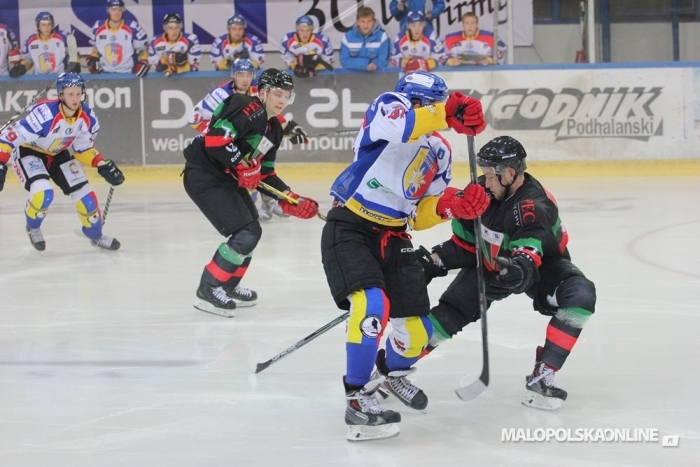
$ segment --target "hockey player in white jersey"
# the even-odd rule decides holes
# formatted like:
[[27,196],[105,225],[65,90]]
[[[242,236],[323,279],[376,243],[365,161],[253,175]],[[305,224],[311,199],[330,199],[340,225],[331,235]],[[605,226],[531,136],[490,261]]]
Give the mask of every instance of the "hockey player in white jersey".
[[148,41],[147,34],[135,19],[125,19],[125,5],[122,0],[107,0],[108,19],[96,21],[92,28],[93,37],[92,42],[94,48],[88,60],[88,68],[91,73],[105,72],[110,73],[133,73],[140,77],[145,76],[149,69],[147,45]]
[[0,24],[0,76],[8,75],[9,70],[19,63],[21,59],[21,54],[18,41],[13,31],[7,26],[1,23]]
[[22,57],[19,63],[12,67],[9,72],[10,77],[15,78],[19,77],[30,71],[34,74],[40,75],[51,74],[59,74],[65,71],[80,73],[80,64],[76,62],[69,62],[67,38],[65,33],[56,30],[54,18],[52,14],[46,11],[41,11],[35,18],[37,33],[30,36],[26,41],[22,50]]
[[0,192],[4,187],[8,161],[12,160],[13,169],[20,182],[29,193],[25,211],[27,233],[34,248],[40,251],[45,250],[46,244],[40,227],[54,198],[54,192],[50,179],[66,194],[70,196],[75,206],[82,224],[82,232],[94,246],[109,250],[118,250],[121,244],[114,238],[102,234],[102,217],[97,198],[80,163],[96,168],[99,174],[112,186],[123,184],[124,176],[113,161],[104,159],[94,146],[94,140],[99,130],[98,120],[94,112],[84,103],[85,83],[81,76],[75,73],[62,73],[55,82],[58,98],[39,101],[30,110],[27,116],[0,132]]
[[149,48],[149,62],[154,69],[167,77],[174,75],[198,70],[201,54],[200,44],[197,35],[183,32],[183,22],[181,16],[175,13],[165,15],[163,22],[163,34],[154,38],[151,42]]
[[[345,417],[350,441],[391,437],[399,434],[400,413],[382,408],[374,395],[381,383],[408,406],[422,411],[428,404],[427,396],[407,379],[433,331],[428,315],[430,307],[423,270],[415,255],[407,228],[426,229],[449,219],[474,219],[488,208],[488,198],[482,186],[470,184],[463,190],[448,187],[451,176],[451,147],[437,131],[451,128],[460,133],[473,136],[484,130],[486,124],[480,102],[457,92],[450,94],[444,81],[434,74],[418,71],[401,77],[394,92],[384,93],[371,103],[354,144],[355,157],[352,164],[337,177],[330,190],[335,204],[328,214],[321,241],[323,266],[332,295],[339,308],[350,311],[346,345],[347,365],[344,380],[347,403]],[[387,338],[386,350],[376,351],[389,319],[392,324],[392,332]],[[375,359],[380,378],[371,380]]]

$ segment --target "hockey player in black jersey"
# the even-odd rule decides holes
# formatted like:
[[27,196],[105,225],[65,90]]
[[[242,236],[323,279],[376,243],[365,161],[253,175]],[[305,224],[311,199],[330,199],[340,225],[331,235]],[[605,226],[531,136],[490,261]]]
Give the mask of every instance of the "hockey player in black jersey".
[[235,307],[256,305],[257,293],[239,285],[251,261],[252,253],[262,234],[257,212],[248,190],[255,189],[275,197],[258,186],[261,180],[272,187],[287,194],[298,201],[296,205],[284,200],[278,202],[285,214],[305,219],[313,218],[318,212],[318,203],[312,199],[299,196],[291,191],[289,187],[275,172],[274,164],[277,150],[283,137],[283,129],[277,117],[294,98],[294,85],[290,74],[274,69],[267,69],[258,80],[258,96],[234,94],[225,99],[215,111],[205,133],[196,137],[184,151],[185,160],[184,185],[186,192],[221,235],[228,238],[218,248],[211,262],[204,268],[194,306],[200,310],[232,318]]
[[[567,247],[568,235],[560,220],[556,200],[536,179],[526,172],[526,151],[513,137],[503,136],[493,139],[481,148],[477,156],[477,163],[484,173],[480,179],[492,201],[482,217],[483,263],[485,267],[487,306],[512,294],[526,293],[533,301],[533,308],[544,315],[551,316],[547,329],[544,346],[537,346],[535,370],[526,378],[526,395],[524,405],[546,410],[557,410],[568,394],[554,385],[554,375],[564,364],[587,321],[595,310],[596,294],[594,284],[572,263]],[[434,247],[431,254],[423,249],[422,260],[427,279],[446,274],[448,269],[462,269],[429,314],[434,330],[430,348],[453,336],[480,317],[476,273],[474,221],[457,219],[452,221],[453,235],[451,239]]]

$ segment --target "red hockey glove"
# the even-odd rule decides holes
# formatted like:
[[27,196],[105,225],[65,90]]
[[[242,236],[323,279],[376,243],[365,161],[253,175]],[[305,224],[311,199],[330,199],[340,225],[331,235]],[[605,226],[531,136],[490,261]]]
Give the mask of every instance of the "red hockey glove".
[[298,201],[298,204],[294,204],[286,200],[281,200],[279,204],[283,212],[288,215],[303,219],[309,219],[317,215],[319,211],[319,207],[317,202],[310,198],[302,197],[294,193],[289,193],[289,196]]
[[138,77],[142,77],[146,76],[150,69],[150,64],[145,60],[139,60],[132,68],[132,73],[133,73]]
[[404,64],[403,71],[407,73],[415,71],[429,71],[428,63],[425,59],[419,58],[411,58]]
[[88,67],[89,73],[94,74],[102,73],[103,71],[100,61],[100,58],[95,56],[90,56],[87,61],[87,65]]
[[450,94],[445,106],[447,118],[446,119],[448,126],[459,133],[470,136],[474,136],[482,132],[486,126],[486,122],[480,101],[470,97],[466,96],[459,92],[455,92]]
[[238,185],[243,188],[250,189],[256,189],[261,180],[261,165],[257,159],[251,159],[248,165],[242,162],[235,166],[238,180]]
[[460,219],[469,220],[474,219],[484,213],[489,205],[490,199],[481,185],[470,183],[463,191],[452,187],[447,187],[441,198],[438,201],[436,209],[438,215],[445,219]]
[[9,67],[11,68],[20,63],[21,61],[21,54],[20,49],[11,49],[8,53],[8,57]]

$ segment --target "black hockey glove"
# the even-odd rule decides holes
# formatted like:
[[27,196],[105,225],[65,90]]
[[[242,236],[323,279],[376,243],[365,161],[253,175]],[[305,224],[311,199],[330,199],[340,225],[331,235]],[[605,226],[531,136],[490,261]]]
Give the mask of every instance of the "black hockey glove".
[[287,125],[284,129],[283,134],[290,137],[290,142],[293,144],[308,143],[308,133],[300,126],[294,120],[290,120]]
[[20,63],[20,64],[16,65],[9,70],[9,76],[12,78],[16,78],[21,76],[25,74],[27,70],[26,66],[25,65]]
[[7,170],[7,165],[3,163],[0,163],[0,191],[2,191],[4,187],[6,176],[8,169]]
[[81,64],[78,62],[69,62],[66,67],[66,71],[70,73],[81,73]]
[[234,59],[248,59],[250,58],[250,54],[247,48],[243,47],[242,49],[234,54]]
[[421,245],[418,249],[414,251],[416,258],[420,263],[423,268],[426,284],[429,284],[433,278],[446,276],[448,272],[447,268],[439,265],[434,262],[429,251]]
[[[488,285],[495,289],[503,289],[506,293],[518,294],[524,292],[530,288],[533,284],[539,280],[539,275],[536,264],[526,255],[520,253],[512,257],[496,257],[495,260],[499,268],[499,273],[488,280]],[[487,291],[487,295],[490,295]]]
[[125,179],[123,174],[113,161],[109,160],[104,160],[105,163],[97,167],[98,172],[110,185],[115,186],[119,185],[123,183]]

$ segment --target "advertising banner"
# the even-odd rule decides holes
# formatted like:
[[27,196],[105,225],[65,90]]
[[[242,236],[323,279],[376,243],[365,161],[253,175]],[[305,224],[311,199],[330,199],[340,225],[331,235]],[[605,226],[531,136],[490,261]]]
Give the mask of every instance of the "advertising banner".
[[[489,126],[488,130],[477,138],[477,145],[496,135],[509,134],[527,144],[528,152],[534,149],[538,160],[641,159],[659,159],[672,152],[676,158],[698,157],[697,151],[686,137],[687,126],[686,111],[693,112],[685,98],[686,78],[692,70],[678,67],[665,69],[609,68],[582,71],[569,69],[555,70],[518,70],[487,73],[439,73],[446,81],[451,90],[459,90],[481,100]],[[450,135],[448,139],[457,141],[457,157],[466,159],[466,144]]]

